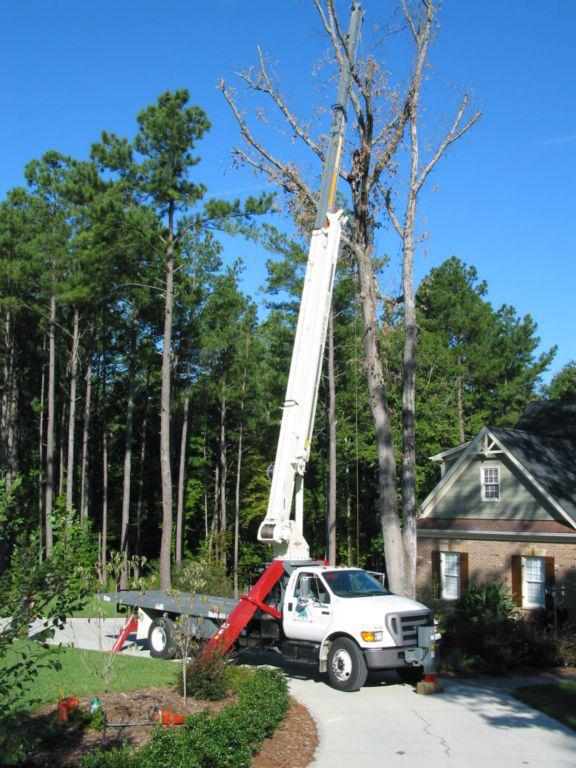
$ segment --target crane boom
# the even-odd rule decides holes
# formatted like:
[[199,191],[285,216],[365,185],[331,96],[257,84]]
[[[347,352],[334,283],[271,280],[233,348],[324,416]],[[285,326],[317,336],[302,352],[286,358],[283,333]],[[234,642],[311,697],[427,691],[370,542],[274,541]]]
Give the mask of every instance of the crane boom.
[[[309,548],[303,534],[303,509],[304,475],[309,457],[323,357],[342,227],[345,222],[342,211],[333,212],[345,131],[351,74],[347,57],[342,70],[337,102],[334,106],[330,140],[322,180],[315,227],[312,235],[285,399],[267,512],[258,532],[258,541],[273,544],[277,559],[308,560]],[[353,3],[347,41],[350,60],[354,58],[363,14],[358,3]],[[295,508],[294,519],[291,515],[293,499]]]

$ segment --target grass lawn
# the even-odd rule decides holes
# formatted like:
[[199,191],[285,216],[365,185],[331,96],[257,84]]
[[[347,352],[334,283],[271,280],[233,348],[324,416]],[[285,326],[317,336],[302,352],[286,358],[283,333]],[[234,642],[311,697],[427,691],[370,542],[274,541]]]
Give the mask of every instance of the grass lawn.
[[[26,687],[26,693],[39,700],[38,706],[56,702],[62,695],[67,696],[74,695],[79,697],[98,695],[104,692],[103,679],[103,665],[110,655],[96,651],[88,651],[67,647],[55,647],[46,650],[34,642],[20,642],[4,659],[0,659],[0,677],[4,667],[15,661],[17,650],[29,650],[33,656],[49,658],[59,662],[61,669],[45,668],[40,669],[37,676],[30,681]],[[118,655],[114,659],[111,669],[109,690],[113,691],[141,689],[156,686],[161,686],[174,684],[179,667],[161,660]]]
[[522,687],[515,691],[514,696],[522,702],[539,710],[561,722],[576,731],[576,682],[567,682],[556,684],[545,684]]

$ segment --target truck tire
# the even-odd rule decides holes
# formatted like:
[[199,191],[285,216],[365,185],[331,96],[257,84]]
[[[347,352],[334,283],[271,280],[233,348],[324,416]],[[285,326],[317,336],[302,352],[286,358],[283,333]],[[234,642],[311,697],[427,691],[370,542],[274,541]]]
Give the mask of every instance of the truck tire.
[[175,638],[175,629],[174,622],[170,619],[166,617],[159,617],[153,620],[149,630],[148,639],[149,650],[151,658],[156,658],[170,660],[174,658],[177,652],[177,644]]
[[330,647],[327,660],[327,671],[330,684],[333,688],[345,692],[351,692],[359,690],[365,683],[367,676],[367,665],[363,654],[360,648],[351,638],[341,637],[333,641]]
[[423,667],[419,666],[413,666],[409,667],[397,668],[396,671],[402,682],[412,685],[415,685],[423,679],[424,675]]

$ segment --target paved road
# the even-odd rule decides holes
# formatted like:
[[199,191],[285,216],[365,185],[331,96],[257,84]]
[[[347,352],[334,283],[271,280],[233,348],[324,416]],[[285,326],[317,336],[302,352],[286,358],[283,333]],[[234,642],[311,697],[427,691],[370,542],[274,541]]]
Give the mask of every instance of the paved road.
[[[280,665],[288,676],[292,693],[310,710],[318,725],[320,745],[312,768],[348,768],[361,764],[373,768],[404,765],[412,768],[512,768],[527,766],[553,768],[576,768],[576,734],[556,721],[516,701],[510,694],[512,687],[534,681],[519,679],[489,679],[466,682],[446,680],[444,693],[432,696],[417,696],[411,686],[400,684],[393,672],[374,675],[360,692],[349,694],[339,693],[327,686],[321,676],[310,677],[308,666],[281,662],[275,653],[244,653],[240,659],[247,663]],[[73,619],[54,640],[87,648],[110,648],[121,624],[120,620],[107,619],[100,623],[83,619]],[[123,652],[149,656],[144,646],[131,642]]]

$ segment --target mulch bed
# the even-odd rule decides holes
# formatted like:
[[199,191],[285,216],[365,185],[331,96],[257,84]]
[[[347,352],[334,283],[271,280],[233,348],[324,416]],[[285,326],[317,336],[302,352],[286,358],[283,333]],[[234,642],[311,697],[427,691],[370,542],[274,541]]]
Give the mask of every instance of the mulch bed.
[[[106,714],[108,726],[103,732],[86,729],[75,729],[73,724],[65,728],[31,754],[26,764],[33,768],[67,768],[77,765],[82,756],[101,746],[116,746],[128,741],[136,750],[149,740],[153,728],[147,725],[122,725],[126,723],[148,723],[152,708],[157,707],[188,716],[205,709],[215,713],[234,701],[233,696],[219,702],[199,701],[189,698],[185,706],[181,695],[169,688],[151,688],[146,690],[111,693],[100,697],[102,708]],[[305,768],[312,760],[318,744],[316,724],[306,709],[292,698],[290,710],[272,738],[266,739],[259,754],[254,759],[253,768]],[[22,734],[36,732],[57,718],[57,705],[51,705],[30,716],[22,728]],[[90,699],[80,699],[80,706],[86,709],[90,706]],[[296,732],[299,739],[293,739]]]

